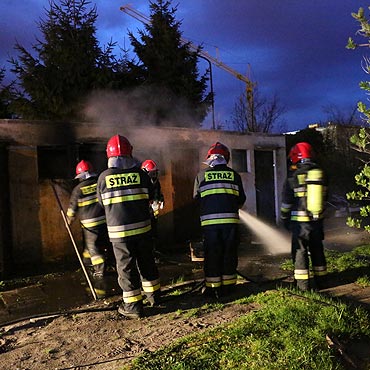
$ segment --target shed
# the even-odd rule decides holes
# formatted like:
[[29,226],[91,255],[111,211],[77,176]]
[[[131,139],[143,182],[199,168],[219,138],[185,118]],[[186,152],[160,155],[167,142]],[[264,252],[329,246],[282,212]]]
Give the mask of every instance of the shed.
[[[244,134],[215,130],[202,130],[170,127],[132,126],[113,124],[12,120],[0,120],[0,167],[2,175],[0,182],[0,273],[4,278],[11,271],[30,270],[34,267],[75,258],[73,249],[52,186],[54,186],[65,212],[68,206],[69,196],[74,184],[75,166],[82,159],[91,161],[98,173],[107,167],[105,151],[107,141],[115,134],[126,136],[133,146],[133,156],[140,160],[151,159],[156,161],[160,170],[160,180],[165,199],[165,206],[159,217],[159,234],[163,248],[176,248],[199,236],[200,230],[196,204],[192,198],[194,179],[211,144],[218,140],[230,148],[231,156],[229,165],[241,174],[247,198],[245,209],[250,213],[270,223],[277,223],[281,192],[286,173],[285,136],[253,133]],[[82,235],[78,223],[74,223],[71,228],[77,244],[82,247]]]

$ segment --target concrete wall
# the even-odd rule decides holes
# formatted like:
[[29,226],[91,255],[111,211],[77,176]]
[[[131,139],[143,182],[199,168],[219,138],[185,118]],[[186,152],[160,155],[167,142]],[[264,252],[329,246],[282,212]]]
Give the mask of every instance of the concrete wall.
[[[194,179],[201,166],[210,145],[219,140],[231,149],[244,150],[246,154],[247,170],[241,172],[243,182],[247,197],[245,208],[252,214],[256,214],[255,163],[254,150],[263,150],[272,151],[273,158],[275,197],[275,209],[279,209],[281,191],[286,172],[285,137],[280,135],[239,134],[231,132],[198,130],[177,128],[125,127],[110,124],[100,125],[89,123],[26,122],[19,120],[0,120],[0,139],[7,143],[2,160],[8,163],[11,215],[11,246],[16,266],[31,263],[43,263],[73,257],[74,251],[53,192],[52,183],[42,172],[48,167],[60,170],[65,166],[65,174],[57,178],[55,188],[65,211],[67,209],[74,169],[78,160],[83,159],[78,154],[82,144],[94,144],[98,148],[94,156],[94,162],[99,162],[102,169],[106,167],[105,144],[112,135],[119,134],[126,136],[134,147],[132,154],[140,160],[153,159],[158,163],[160,170],[160,179],[165,199],[165,207],[159,218],[159,230],[164,248],[184,243],[188,240],[199,236],[200,231],[196,207],[192,197]],[[77,244],[82,248],[81,233],[77,222],[72,227]],[[50,164],[48,152],[41,154],[44,147],[50,148]],[[233,156],[229,164],[234,167]],[[58,147],[58,156],[53,152]],[[6,223],[0,218],[3,227]],[[277,210],[274,218],[278,220]]]

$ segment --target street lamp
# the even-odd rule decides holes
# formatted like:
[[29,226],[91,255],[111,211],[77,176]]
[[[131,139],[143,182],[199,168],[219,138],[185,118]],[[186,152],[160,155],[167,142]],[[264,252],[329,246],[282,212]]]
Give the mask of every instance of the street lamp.
[[215,131],[215,118],[214,101],[213,82],[212,70],[212,66],[211,61],[207,58],[201,55],[199,55],[197,56],[207,61],[209,65],[210,75],[210,86],[212,100],[211,98],[212,119],[212,127]]

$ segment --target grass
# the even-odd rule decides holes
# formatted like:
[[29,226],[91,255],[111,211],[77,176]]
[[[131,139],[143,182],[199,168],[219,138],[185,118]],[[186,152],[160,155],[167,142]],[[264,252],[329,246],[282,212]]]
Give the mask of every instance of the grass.
[[356,284],[358,284],[360,286],[364,288],[369,287],[370,287],[370,278],[366,275],[361,277],[360,277],[356,280]]
[[[347,252],[341,252],[329,250],[325,250],[325,254],[327,262],[327,267],[328,273],[332,273],[343,272],[349,270],[358,269],[363,268],[370,267],[370,245],[363,245],[355,248],[351,251]],[[293,264],[291,260],[287,260],[282,263],[281,268],[285,270],[294,270]]]
[[29,277],[25,277],[23,278],[18,278],[10,280],[0,282],[0,291],[4,291],[20,287],[26,286],[32,283],[33,279]]
[[124,368],[132,370],[191,370],[195,369],[210,370],[229,370],[233,369],[248,370],[274,369],[305,370],[338,370],[346,368],[328,345],[326,335],[339,338],[342,343],[346,343],[366,338],[370,339],[370,313],[362,308],[354,308],[312,292],[302,294],[293,290],[282,289],[275,291],[266,292],[239,300],[235,302],[241,304],[258,303],[261,309],[245,315],[230,324],[217,327],[191,336],[185,337],[158,351],[144,354],[135,359],[132,364]]
[[176,289],[172,291],[167,295],[172,296],[178,296],[184,293],[183,290],[179,289]]
[[186,281],[185,277],[182,275],[178,276],[175,280],[174,278],[170,283],[170,285],[175,285],[183,283]]
[[342,272],[351,269],[361,268],[366,267],[370,267],[370,245],[363,245],[355,248],[351,251],[342,253],[337,251],[326,251],[327,262],[328,266],[328,272]]
[[[344,370],[349,368],[344,356],[328,342],[328,338],[336,338],[344,348],[361,343],[370,343],[370,312],[362,307],[355,307],[316,292],[301,292],[294,289],[278,289],[257,294],[232,302],[236,304],[257,304],[260,308],[240,317],[231,323],[182,338],[157,351],[144,353],[122,370],[192,370],[196,369],[209,370],[279,370],[283,369],[296,370]],[[370,266],[370,245],[363,245],[345,253],[325,251],[329,272],[342,272],[355,269],[362,269]],[[223,309],[217,305],[187,312],[177,312],[178,315],[193,316],[212,310]],[[356,283],[365,287],[370,286],[370,278],[365,275],[357,278]],[[285,261],[282,267],[293,270],[292,261]],[[370,369],[370,357],[367,364]]]

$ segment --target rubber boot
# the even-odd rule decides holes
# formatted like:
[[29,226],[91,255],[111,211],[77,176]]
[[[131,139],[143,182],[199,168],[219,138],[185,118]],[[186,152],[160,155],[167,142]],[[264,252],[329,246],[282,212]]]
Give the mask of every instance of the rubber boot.
[[146,300],[150,307],[157,306],[160,302],[160,298],[161,294],[160,290],[157,290],[157,291],[150,293],[145,293],[146,297]]
[[306,291],[310,290],[310,286],[309,279],[299,279],[297,280],[296,281],[296,285],[298,289],[302,291]]
[[123,302],[118,308],[118,313],[123,316],[130,319],[138,319],[142,317],[143,317],[143,305],[142,301],[138,301],[138,302],[131,303],[127,303]]
[[221,288],[219,287],[215,288],[205,287],[202,291],[202,295],[206,298],[218,300],[221,296]]

